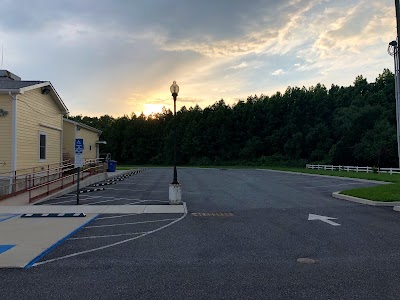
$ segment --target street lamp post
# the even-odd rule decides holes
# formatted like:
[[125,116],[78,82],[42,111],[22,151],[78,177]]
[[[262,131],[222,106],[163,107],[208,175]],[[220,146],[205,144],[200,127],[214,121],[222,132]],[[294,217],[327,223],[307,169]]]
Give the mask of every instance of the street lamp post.
[[398,156],[399,168],[400,166],[400,94],[400,72],[399,67],[400,69],[399,52],[398,54],[399,47],[398,43],[400,42],[400,7],[399,0],[395,0],[396,19],[397,33],[397,37],[396,41],[389,42],[389,48],[393,48],[393,52],[389,53],[394,56],[395,72],[395,85],[396,107],[396,111],[397,131]]
[[174,167],[173,180],[172,184],[179,184],[178,180],[177,179],[177,171],[176,164],[177,166],[176,141],[177,130],[176,127],[176,99],[178,95],[179,91],[179,87],[176,83],[176,81],[173,81],[173,83],[170,88],[171,93],[173,97],[174,103]]
[[400,68],[399,55],[398,51],[399,49],[397,41],[393,41],[389,43],[388,52],[390,55],[394,56],[394,64],[395,70],[394,74],[395,80],[395,89],[396,109],[396,113],[397,133],[398,157],[398,163],[400,168]]
[[182,192],[181,187],[177,179],[177,169],[176,167],[177,163],[176,138],[177,134],[176,121],[176,99],[178,95],[179,91],[179,87],[176,83],[176,81],[173,81],[173,83],[170,88],[170,90],[174,100],[174,165],[173,180],[172,182],[169,186],[169,203],[172,204],[181,204],[182,202],[181,197],[182,199]]

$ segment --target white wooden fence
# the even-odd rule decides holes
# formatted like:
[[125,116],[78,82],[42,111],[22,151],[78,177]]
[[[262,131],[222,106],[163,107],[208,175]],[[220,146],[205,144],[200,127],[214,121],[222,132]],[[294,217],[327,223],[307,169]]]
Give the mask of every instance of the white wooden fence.
[[400,168],[377,168],[369,167],[349,166],[344,166],[324,165],[319,165],[306,164],[306,168],[311,169],[315,169],[330,170],[335,171],[333,170],[340,171],[347,171],[347,172],[351,171],[356,172],[360,172],[373,173],[374,171],[378,173],[379,173],[400,174]]

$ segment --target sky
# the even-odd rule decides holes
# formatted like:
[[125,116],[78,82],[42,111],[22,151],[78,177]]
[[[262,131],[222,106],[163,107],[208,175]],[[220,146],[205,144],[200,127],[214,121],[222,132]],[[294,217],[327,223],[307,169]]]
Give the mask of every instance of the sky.
[[284,92],[288,86],[310,87],[317,84],[350,86],[359,74],[372,83],[385,67],[393,71],[393,58],[387,54],[388,43],[396,38],[396,20],[393,0],[141,0],[72,0],[68,1],[40,0],[0,0],[0,43],[4,49],[1,69],[6,69],[26,80],[50,80],[72,115],[101,116],[106,114],[118,117],[125,115],[158,112],[164,107],[173,109],[173,101],[169,89],[174,79],[180,88],[176,107],[198,105],[203,108],[223,99],[230,105],[255,94],[274,95],[277,91]]

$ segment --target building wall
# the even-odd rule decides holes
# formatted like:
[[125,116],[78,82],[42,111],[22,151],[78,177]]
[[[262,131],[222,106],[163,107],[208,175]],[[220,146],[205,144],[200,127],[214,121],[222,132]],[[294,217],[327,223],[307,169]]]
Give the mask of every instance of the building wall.
[[84,142],[84,146],[83,157],[85,159],[96,159],[96,143],[99,139],[99,134],[97,133],[81,127],[76,133],[76,138],[83,138]]
[[[12,98],[8,95],[0,94],[0,108],[8,112],[8,115],[4,116],[0,116],[0,178],[2,175],[2,173],[11,172],[12,146],[11,140],[12,134]],[[3,165],[4,161],[7,164]]]
[[75,125],[70,123],[66,121],[63,121],[63,149],[64,157],[70,159],[72,163],[74,160],[74,147],[75,135]]
[[[60,163],[62,159],[62,129],[63,125],[62,116],[60,110],[53,100],[50,95],[43,95],[40,89],[35,89],[18,96],[17,105],[17,169],[21,169],[30,168],[36,166]],[[46,144],[46,160],[39,160],[39,133],[43,133],[47,135]]]

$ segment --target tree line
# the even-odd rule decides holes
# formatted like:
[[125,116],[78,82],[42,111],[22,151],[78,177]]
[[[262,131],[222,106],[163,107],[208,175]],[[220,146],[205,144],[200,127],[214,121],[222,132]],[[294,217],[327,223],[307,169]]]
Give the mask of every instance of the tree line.
[[[221,100],[203,109],[198,106],[187,108],[183,106],[177,113],[177,159],[179,165],[277,165],[302,166],[306,163],[391,167],[397,166],[396,112],[394,77],[390,70],[386,69],[370,84],[362,75],[357,76],[353,84],[347,87],[332,85],[329,89],[320,84],[310,87],[288,87],[283,94],[278,92],[271,96],[259,95],[249,96],[246,100],[230,105]],[[101,137],[108,144],[101,147],[101,152],[111,153],[112,158],[123,164],[150,164],[171,165],[173,161],[174,137],[173,112],[164,108],[162,112],[149,116],[132,114],[117,118],[107,115],[99,117],[76,116],[70,118],[104,131]]]

